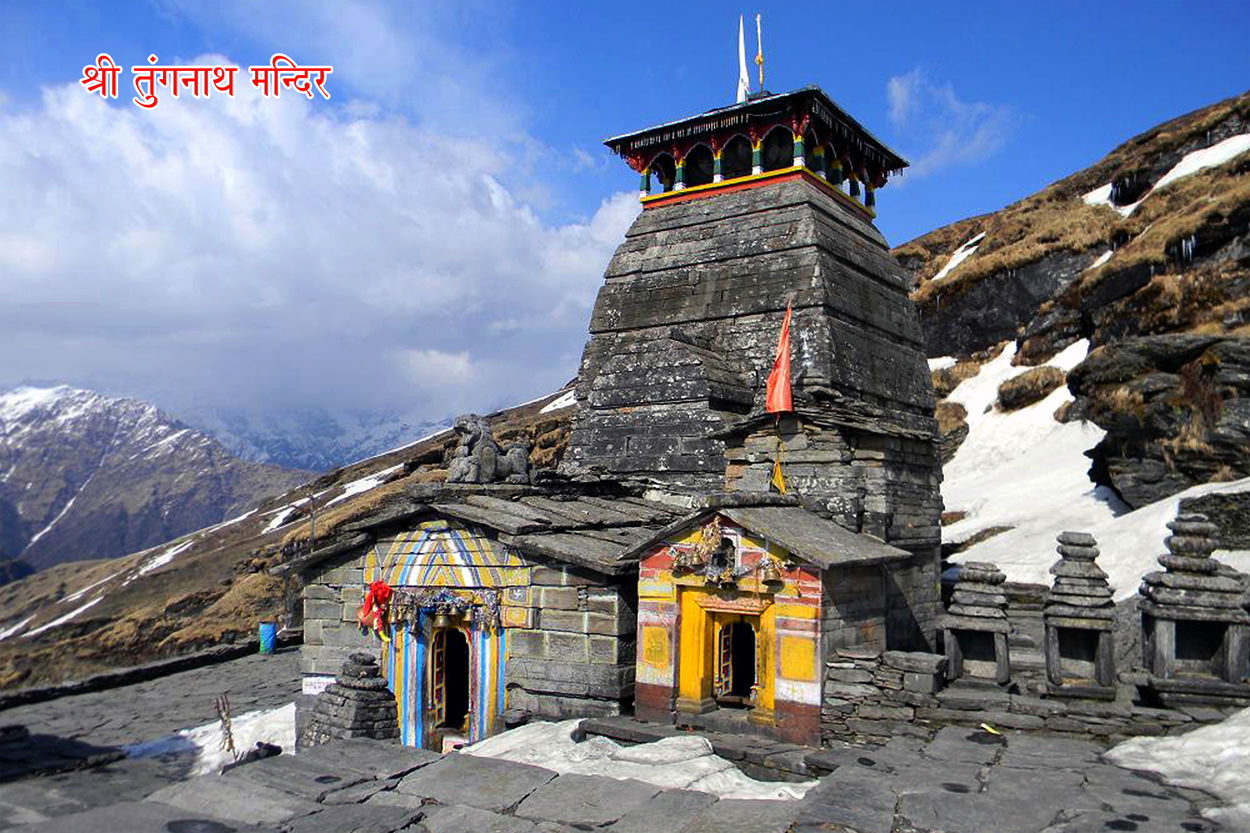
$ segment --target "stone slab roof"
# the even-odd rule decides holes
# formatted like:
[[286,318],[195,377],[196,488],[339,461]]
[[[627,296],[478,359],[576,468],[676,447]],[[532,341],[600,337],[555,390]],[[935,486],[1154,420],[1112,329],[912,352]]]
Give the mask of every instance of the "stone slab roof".
[[351,525],[351,536],[329,541],[315,551],[287,562],[279,570],[306,570],[326,560],[367,545],[399,524],[415,522],[433,515],[457,519],[495,532],[500,541],[526,554],[552,559],[608,575],[621,575],[636,568],[638,546],[678,515],[672,507],[634,497],[569,494],[533,488],[468,490],[461,488],[434,492],[397,515],[393,510],[379,513],[373,524],[368,517]]
[[761,505],[724,505],[701,509],[684,517],[644,540],[625,555],[635,562],[645,550],[674,534],[719,513],[772,543],[776,544],[804,561],[824,569],[836,566],[853,566],[877,564],[909,558],[910,553],[887,544],[872,536],[853,532],[798,505],[768,502]]

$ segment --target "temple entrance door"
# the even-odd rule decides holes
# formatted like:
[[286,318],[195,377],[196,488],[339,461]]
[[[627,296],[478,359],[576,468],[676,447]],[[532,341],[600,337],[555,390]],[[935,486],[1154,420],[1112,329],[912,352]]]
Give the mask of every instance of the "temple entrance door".
[[752,706],[757,679],[757,660],[756,641],[759,628],[758,617],[741,615],[717,615],[716,658],[716,677],[714,687],[714,697],[719,705],[742,708]]
[[[450,739],[467,737],[468,731],[467,719],[470,711],[470,677],[469,644],[463,631],[451,628],[436,631],[431,642],[429,677],[430,691],[429,725],[434,735]],[[435,748],[441,750],[442,743],[436,743]]]

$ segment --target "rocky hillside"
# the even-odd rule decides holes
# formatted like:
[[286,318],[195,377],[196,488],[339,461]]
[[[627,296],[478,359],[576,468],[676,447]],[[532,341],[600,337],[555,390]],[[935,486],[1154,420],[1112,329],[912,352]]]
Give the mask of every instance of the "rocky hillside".
[[[414,494],[444,479],[458,439],[449,429],[402,448],[336,470],[252,506],[246,512],[166,544],[120,558],[54,566],[0,588],[0,690],[50,683],[252,637],[261,618],[285,620],[298,613],[298,585],[273,577],[269,569],[307,552],[311,512],[315,510],[318,547],[350,533],[353,522],[406,510]],[[540,473],[553,471],[566,446],[573,397],[563,392],[488,416],[493,435],[502,443],[525,441],[531,445],[530,462]]]
[[131,399],[117,399],[70,387],[42,388],[21,387],[0,396],[0,581],[64,562],[116,557],[151,547],[238,514],[262,498],[306,480],[309,473],[238,461],[213,439],[182,424],[147,403]]
[[[997,212],[948,225],[896,248],[895,255],[911,270],[939,396],[949,393],[1012,342],[1012,366],[1039,370],[1015,375],[998,400],[1008,410],[1040,400],[1065,382],[1076,397],[1055,418],[1061,421],[1088,420],[1106,433],[1089,452],[1094,483],[1108,487],[1130,507],[1139,507],[1199,484],[1250,476],[1250,97],[1247,93],[1173,120],[1129,140],[1095,164]],[[964,407],[944,401],[938,411],[950,460],[968,428]],[[1087,339],[1089,356],[1066,374],[1048,365],[1056,354]]]

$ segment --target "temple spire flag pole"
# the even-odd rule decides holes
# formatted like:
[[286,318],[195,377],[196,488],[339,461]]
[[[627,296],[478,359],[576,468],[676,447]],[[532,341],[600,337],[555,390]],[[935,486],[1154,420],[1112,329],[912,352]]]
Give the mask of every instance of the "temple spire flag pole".
[[765,411],[771,413],[789,412],[793,410],[790,375],[790,327],[792,311],[792,305],[788,304],[785,316],[783,320],[773,367],[767,380],[765,406]]
[[756,18],[757,40],[757,53],[755,57],[755,62],[757,65],[759,73],[759,89],[761,93],[764,91],[764,74],[763,67],[764,61],[762,49],[762,40],[761,15],[757,13]]
[[788,303],[781,329],[773,367],[767,381],[765,403],[765,412],[777,414],[778,446],[769,485],[783,495],[788,490],[781,469],[781,460],[783,445],[779,425],[780,413],[793,411],[790,375],[790,325],[792,313],[792,304]]
[[744,103],[747,99],[749,88],[749,77],[745,55],[745,48],[743,24],[743,18],[740,14],[738,40],[739,73],[736,99],[737,103]]

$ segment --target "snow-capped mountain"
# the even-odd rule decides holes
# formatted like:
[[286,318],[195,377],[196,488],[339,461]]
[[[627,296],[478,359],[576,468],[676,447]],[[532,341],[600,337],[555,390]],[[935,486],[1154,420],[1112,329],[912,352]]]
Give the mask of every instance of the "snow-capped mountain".
[[308,473],[238,460],[214,439],[179,422],[143,401],[107,397],[90,391],[62,386],[48,388],[22,387],[0,394],[0,563],[12,558],[38,570],[65,561],[117,556],[143,549],[220,521],[265,496],[304,481]]
[[409,421],[395,415],[366,410],[346,410],[331,412],[322,407],[272,411],[244,410],[189,410],[184,416],[188,421],[214,437],[231,452],[245,460],[313,471],[325,471],[386,452],[450,426],[452,419],[437,421]]

